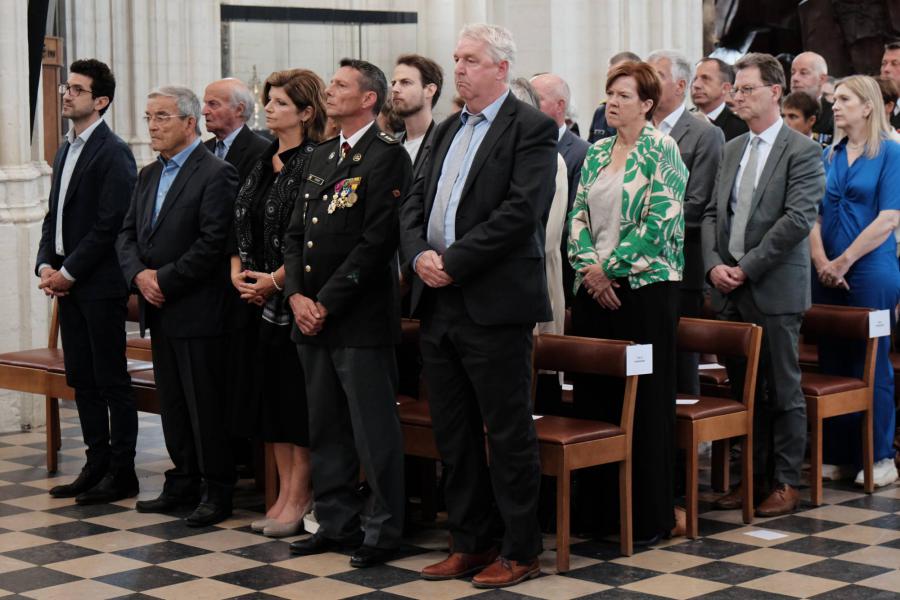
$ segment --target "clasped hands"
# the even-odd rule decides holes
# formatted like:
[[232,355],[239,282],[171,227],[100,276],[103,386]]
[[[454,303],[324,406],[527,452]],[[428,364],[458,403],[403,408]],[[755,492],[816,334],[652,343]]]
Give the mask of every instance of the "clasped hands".
[[845,277],[850,267],[850,261],[842,255],[833,260],[824,262],[816,267],[817,275],[820,282],[823,286],[834,288],[842,288],[846,290],[850,289]]
[[314,336],[321,331],[328,313],[327,309],[319,302],[313,300],[299,293],[296,293],[290,296],[289,301],[294,317],[295,322],[302,333],[308,336]]
[[601,265],[597,264],[591,264],[578,270],[583,276],[583,284],[591,297],[607,310],[616,310],[621,307],[621,302],[613,289],[620,287],[618,283],[609,279]]
[[145,300],[155,307],[160,308],[166,300],[160,288],[157,276],[158,271],[151,269],[144,269],[137,274],[134,278],[134,283],[138,288]]
[[51,267],[47,267],[40,271],[40,277],[41,281],[38,288],[44,292],[47,297],[62,297],[68,295],[69,291],[74,283],[68,279],[59,271]]
[[443,259],[435,250],[428,250],[421,253],[415,263],[415,271],[425,284],[433,288],[439,288],[447,286],[453,283],[453,279],[444,269]]
[[251,304],[262,306],[277,291],[273,280],[273,276],[269,273],[258,272],[249,270],[244,270],[232,275],[232,283],[239,293],[241,299]]
[[724,294],[728,294],[743,284],[747,278],[746,274],[740,266],[729,267],[723,263],[714,267],[710,270],[709,277],[711,283],[718,291]]

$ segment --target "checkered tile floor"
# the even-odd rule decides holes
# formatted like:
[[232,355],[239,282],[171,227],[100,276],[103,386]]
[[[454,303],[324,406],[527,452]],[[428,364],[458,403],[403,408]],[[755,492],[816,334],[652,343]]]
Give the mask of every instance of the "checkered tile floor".
[[[757,521],[751,528],[741,524],[739,511],[703,513],[700,524],[702,540],[673,540],[625,559],[619,556],[614,542],[575,541],[571,571],[563,577],[554,573],[555,554],[551,549],[542,554],[543,576],[507,590],[479,592],[466,581],[428,582],[418,579],[418,569],[445,556],[447,535],[439,529],[426,530],[409,540],[397,559],[379,569],[353,570],[344,554],[292,557],[286,541],[275,541],[250,532],[249,522],[258,517],[262,498],[249,488],[238,490],[235,517],[221,525],[198,530],[185,527],[177,515],[138,514],[132,510],[134,499],[108,506],[78,507],[72,499],[52,499],[45,490],[76,475],[84,461],[77,416],[70,406],[62,408],[63,442],[60,473],[48,480],[44,465],[44,433],[23,433],[0,436],[0,598],[67,599],[147,598],[209,600],[229,598],[266,599],[413,598],[443,600],[475,596],[499,600],[593,598],[682,598],[762,599],[797,598],[877,600],[900,597],[900,487],[894,485],[868,497],[849,485],[827,485],[823,507],[808,506],[793,516]],[[157,495],[162,485],[162,473],[169,465],[157,416],[141,414],[137,461],[143,499]],[[553,537],[545,538],[545,548],[553,548]],[[762,538],[747,534],[762,531]]]

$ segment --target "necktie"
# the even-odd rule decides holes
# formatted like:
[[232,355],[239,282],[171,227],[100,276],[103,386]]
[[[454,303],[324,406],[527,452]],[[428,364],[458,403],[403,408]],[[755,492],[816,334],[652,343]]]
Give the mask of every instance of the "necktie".
[[482,114],[476,114],[468,117],[452,155],[447,156],[445,170],[436,194],[428,223],[427,234],[427,240],[430,246],[442,254],[446,251],[447,245],[445,235],[445,216],[453,189],[460,172],[471,142],[475,126],[485,118]]
[[734,211],[728,248],[732,256],[739,261],[745,254],[745,232],[749,216],[756,179],[760,138],[756,136],[751,141],[749,158],[743,171],[738,190],[737,200]]
[[215,155],[219,158],[224,160],[226,154],[226,150],[224,142],[220,140],[216,141]]
[[340,153],[340,160],[343,160],[349,153],[351,149],[351,148],[350,144],[346,141],[345,141],[341,144]]

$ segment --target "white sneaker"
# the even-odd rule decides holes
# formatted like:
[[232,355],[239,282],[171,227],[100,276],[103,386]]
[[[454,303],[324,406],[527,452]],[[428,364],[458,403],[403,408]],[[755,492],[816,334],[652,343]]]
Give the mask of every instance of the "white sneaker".
[[[898,480],[898,473],[896,465],[893,458],[885,458],[875,463],[873,469],[874,487],[883,487],[891,484]],[[855,483],[860,486],[864,485],[864,473],[861,469],[855,478]]]
[[835,481],[846,480],[852,478],[854,474],[854,470],[852,466],[846,465],[823,464],[821,470],[821,476],[823,480]]

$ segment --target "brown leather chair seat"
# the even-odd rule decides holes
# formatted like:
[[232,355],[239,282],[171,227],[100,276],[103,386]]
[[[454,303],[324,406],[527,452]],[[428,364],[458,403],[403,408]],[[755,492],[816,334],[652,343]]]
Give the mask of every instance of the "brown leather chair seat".
[[818,347],[814,344],[807,344],[801,343],[799,346],[799,363],[803,364],[818,365]]
[[60,372],[64,372],[64,362],[62,349],[54,348],[37,348],[0,354],[0,364],[17,367],[37,369],[54,370]]
[[128,337],[126,340],[126,346],[132,348],[138,348],[144,350],[151,351],[151,342],[150,338],[132,337]]
[[802,372],[801,383],[802,390],[805,395],[819,396],[833,394],[865,388],[865,382],[860,379],[816,373]]
[[900,353],[890,353],[890,357],[892,368],[896,371],[900,371]]
[[698,398],[699,402],[689,405],[676,405],[676,415],[678,419],[689,419],[693,421],[707,418],[717,416],[745,411],[746,407],[743,403],[733,400],[724,398],[705,396],[698,397],[690,395],[678,394],[678,398]]
[[153,368],[142,370],[136,370],[130,372],[133,385],[148,387],[155,387],[155,377]]
[[729,381],[727,370],[724,368],[717,368],[713,369],[703,369],[699,371],[699,378],[700,382],[715,385],[726,385]]
[[432,424],[429,405],[427,401],[417,401],[405,404],[398,405],[399,418],[402,424],[426,427],[431,427]]
[[396,398],[396,403],[398,407],[418,402],[416,398],[410,396],[404,395],[398,395]]
[[619,435],[624,435],[624,431],[618,426],[604,422],[548,415],[546,415],[534,421],[538,438],[541,443],[559,444],[560,445],[573,444],[607,438]]

